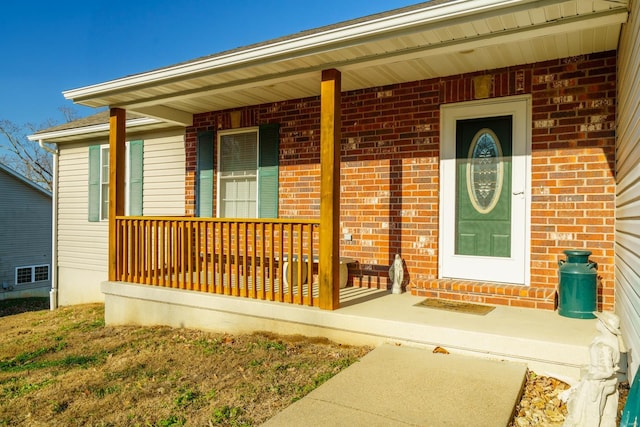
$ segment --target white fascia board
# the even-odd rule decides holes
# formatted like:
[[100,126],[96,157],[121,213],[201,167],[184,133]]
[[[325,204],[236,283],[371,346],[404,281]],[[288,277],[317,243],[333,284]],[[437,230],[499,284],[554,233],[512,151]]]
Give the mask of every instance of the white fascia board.
[[[66,129],[55,131],[36,134],[26,136],[31,141],[44,141],[73,136],[94,134],[95,133],[109,131],[110,127],[110,123],[102,123],[88,126]],[[126,129],[130,128],[147,125],[163,123],[163,121],[153,118],[137,118],[126,121]]]
[[[506,7],[531,3],[540,0],[455,0],[447,3],[431,6],[427,5],[422,9],[413,10],[368,21],[356,23],[348,26],[335,28],[321,32],[233,52],[227,54],[152,71],[63,92],[66,99],[79,101],[113,91],[133,88],[138,85],[157,83],[167,79],[186,77],[191,74],[257,61],[265,61],[272,57],[284,54],[291,56],[302,50],[311,50],[354,39],[371,37],[389,31],[394,31],[418,25],[423,25],[440,21],[463,17]],[[551,0],[552,4],[563,0]]]

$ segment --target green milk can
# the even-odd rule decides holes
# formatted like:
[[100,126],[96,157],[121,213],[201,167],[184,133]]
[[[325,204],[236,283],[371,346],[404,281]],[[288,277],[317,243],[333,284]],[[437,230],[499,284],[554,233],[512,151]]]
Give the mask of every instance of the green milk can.
[[559,285],[558,290],[559,294],[558,313],[562,316],[573,318],[586,319],[590,319],[595,318],[594,311],[596,311],[597,295],[597,263],[591,262],[588,259],[592,252],[587,250],[565,250],[564,253],[568,259],[559,261]]

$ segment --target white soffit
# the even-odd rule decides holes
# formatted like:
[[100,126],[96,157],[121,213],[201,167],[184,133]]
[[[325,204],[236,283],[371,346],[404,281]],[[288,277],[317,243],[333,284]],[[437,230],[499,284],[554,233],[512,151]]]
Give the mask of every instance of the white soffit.
[[260,45],[74,90],[63,92],[66,98],[87,106],[117,106],[140,112],[159,106],[179,112],[195,113],[319,95],[321,69],[336,68],[342,72],[342,90],[350,90],[517,65],[616,49],[621,26],[627,20],[628,0],[456,0],[448,2],[425,3],[422,8],[336,26]]

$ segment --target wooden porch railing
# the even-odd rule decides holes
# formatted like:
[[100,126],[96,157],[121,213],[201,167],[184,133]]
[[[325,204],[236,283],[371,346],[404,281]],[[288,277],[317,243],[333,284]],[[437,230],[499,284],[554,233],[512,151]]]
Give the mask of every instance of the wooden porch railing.
[[275,301],[314,306],[319,304],[317,284],[314,288],[314,265],[317,261],[319,230],[319,221],[301,220],[219,219],[213,218],[157,217],[116,217],[116,239],[117,243],[116,276],[119,281]]

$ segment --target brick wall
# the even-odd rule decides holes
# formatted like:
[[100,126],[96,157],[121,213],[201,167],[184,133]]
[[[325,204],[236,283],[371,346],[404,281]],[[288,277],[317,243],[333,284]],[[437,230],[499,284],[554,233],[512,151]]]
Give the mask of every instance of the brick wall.
[[[409,287],[414,294],[489,303],[553,309],[557,276],[557,262],[565,248],[585,248],[593,251],[592,259],[598,263],[600,309],[611,309],[613,305],[613,254],[615,114],[616,52],[608,52],[486,72],[419,81],[344,93],[342,101],[341,234],[352,237],[341,241],[341,254],[357,259],[358,263],[349,267],[353,286],[389,287],[388,270],[396,253],[400,253],[406,262]],[[476,282],[438,279],[439,151],[440,104],[475,100],[474,81],[479,78],[490,79],[488,97],[532,94],[532,124],[531,287]],[[320,167],[319,162],[319,97],[241,108],[241,127],[276,122],[281,123],[280,217],[305,218],[319,216]],[[197,131],[230,129],[229,110],[195,115],[193,127],[187,129],[187,211],[194,213],[195,144]]]

